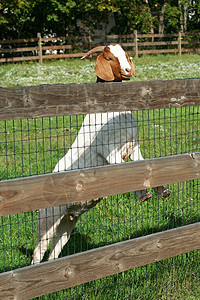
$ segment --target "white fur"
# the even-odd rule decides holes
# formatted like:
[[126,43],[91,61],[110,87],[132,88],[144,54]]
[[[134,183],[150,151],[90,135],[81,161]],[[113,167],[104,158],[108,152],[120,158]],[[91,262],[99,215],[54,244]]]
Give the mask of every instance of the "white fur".
[[[121,163],[129,157],[134,161],[143,159],[137,137],[138,128],[136,120],[130,111],[125,112],[101,113],[86,115],[79,132],[74,142],[64,157],[59,161],[55,167],[54,172],[58,172],[98,166],[109,164]],[[69,239],[72,231],[81,214],[95,206],[102,198],[91,200],[71,203],[64,205],[39,210],[37,230],[37,244],[34,251],[32,263],[39,263],[42,259],[47,249],[52,238],[54,237],[49,256],[49,260],[58,257],[62,249]],[[118,58],[122,69],[126,74],[126,69],[131,69],[126,57],[124,50],[118,45],[114,46],[110,45],[109,48],[113,55]],[[149,198],[150,194],[144,190],[134,192],[138,199],[145,200]],[[155,191],[161,196],[165,191],[164,186],[155,188]]]
[[[101,113],[86,115],[79,132],[74,142],[69,150],[63,158],[59,160],[53,172],[62,172],[68,170],[73,170],[77,169],[124,162],[129,156],[132,161],[143,160],[139,144],[137,138],[138,129],[136,119],[130,111],[125,112]],[[72,231],[81,214],[95,206],[102,198],[73,203],[39,210],[37,230],[37,244],[33,254],[32,264],[40,263],[47,249],[52,238],[54,237],[49,256],[49,260],[53,259],[58,257],[62,249],[69,239]],[[135,192],[138,199],[143,199],[150,194],[145,190]],[[164,187],[159,187],[154,190],[161,195],[164,191]]]
[[[122,163],[128,156],[133,160],[143,160],[137,138],[137,122],[131,112],[125,112],[101,113],[86,115],[79,132],[74,142],[69,150],[63,158],[59,160],[53,172],[59,172],[68,170],[72,170],[109,164]],[[73,229],[81,214],[93,207],[101,200],[99,198],[85,202],[78,202],[45,209],[40,209],[39,213],[37,229],[37,245],[34,251],[32,264],[39,263],[42,259],[55,232],[56,233],[53,244],[50,251],[49,260],[58,257],[63,247],[67,242]],[[137,191],[136,194],[140,200],[147,194],[146,191]]]
[[131,70],[131,67],[126,57],[125,52],[120,45],[116,44],[118,45],[109,45],[108,47],[110,48],[110,52],[117,58],[118,58],[120,65],[122,70],[127,74],[127,73],[126,69]]

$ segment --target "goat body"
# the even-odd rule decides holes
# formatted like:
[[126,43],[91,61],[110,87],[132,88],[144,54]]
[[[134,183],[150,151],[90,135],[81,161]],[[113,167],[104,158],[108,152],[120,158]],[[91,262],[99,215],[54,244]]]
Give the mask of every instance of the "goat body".
[[[77,137],[67,153],[55,166],[54,172],[58,172],[78,169],[83,168],[100,166],[108,164],[123,163],[129,156],[132,161],[143,160],[137,137],[138,132],[137,121],[130,111],[124,112],[100,113],[86,115]],[[72,231],[81,214],[95,206],[102,198],[73,203],[39,210],[37,229],[37,244],[34,251],[32,263],[36,264],[42,260],[52,238],[54,237],[49,256],[49,260],[58,257],[62,249],[69,239]],[[98,77],[103,81],[120,81],[123,79],[129,79],[134,73],[134,66],[123,49],[118,44],[117,46],[103,47],[103,52],[97,58],[95,69]],[[135,192],[138,199],[144,201],[152,196],[145,190]],[[162,186],[155,188],[155,191],[163,197],[169,196],[170,192]],[[92,48],[85,56],[92,53]]]
[[[116,112],[112,113],[107,113],[89,114],[85,117],[77,137],[66,155],[59,161],[55,167],[54,172],[58,172],[96,166],[100,166],[108,164],[120,163],[124,161],[122,157],[129,157],[133,160],[143,159],[137,139],[137,122],[131,112]],[[70,204],[44,209],[40,209],[39,213],[37,229],[37,245],[34,251],[32,263],[37,263],[41,261],[46,250],[55,232],[57,232],[49,255],[49,259],[57,258],[63,246],[66,244],[70,237],[71,232],[82,213],[96,205],[101,199],[96,199],[85,202],[77,202]],[[146,194],[145,193],[136,192],[140,196]]]
[[[137,133],[138,129],[136,120],[130,111],[123,112],[88,114],[85,118],[77,137],[66,155],[59,161],[55,167],[54,172],[58,172],[77,169],[104,165],[109,164],[122,163],[128,156],[132,161],[143,160],[137,138]],[[40,209],[39,213],[37,229],[37,245],[34,251],[32,264],[39,263],[42,259],[48,247],[50,241],[56,233],[49,255],[49,260],[58,257],[63,247],[67,242],[73,229],[81,214],[95,206],[102,198],[80,202],[44,209]],[[134,192],[139,200],[146,200],[152,195],[144,190]],[[158,192],[163,193],[164,189],[161,186]]]

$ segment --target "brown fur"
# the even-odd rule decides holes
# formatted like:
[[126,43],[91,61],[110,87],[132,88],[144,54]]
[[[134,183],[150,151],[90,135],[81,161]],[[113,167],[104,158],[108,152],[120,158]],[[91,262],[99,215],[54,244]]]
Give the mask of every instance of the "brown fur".
[[109,47],[105,47],[104,51],[97,58],[95,67],[95,71],[99,79],[96,81],[101,82],[112,82],[110,81],[120,82],[123,80],[130,80],[131,76],[134,75],[135,77],[135,70],[134,65],[128,56],[126,52],[125,53],[128,61],[132,69],[132,74],[131,72],[130,77],[126,76],[123,74],[123,70],[121,70],[121,68],[118,58],[115,57],[110,51]]

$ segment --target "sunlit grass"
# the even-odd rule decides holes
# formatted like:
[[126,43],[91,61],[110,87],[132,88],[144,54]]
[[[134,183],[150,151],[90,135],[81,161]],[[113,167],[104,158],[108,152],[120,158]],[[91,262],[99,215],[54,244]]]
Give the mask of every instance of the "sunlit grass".
[[[0,65],[0,86],[25,86],[45,84],[56,84],[77,83],[96,82],[96,76],[94,70],[95,60],[67,59],[69,60],[64,60],[51,62],[45,61],[41,65],[35,62],[31,63],[18,63],[14,64]],[[187,78],[200,77],[200,55],[183,55],[180,57],[172,55],[167,56],[163,55],[159,55],[157,56],[145,56],[137,59],[133,59],[135,66],[137,77],[131,80],[141,81],[139,80],[157,80],[181,78]]]
[[[198,179],[168,186],[173,191],[168,200],[163,200],[154,193],[150,201],[143,203],[137,200],[133,193],[109,197],[103,200],[93,209],[82,215],[69,241],[62,251],[61,256],[69,255],[117,242],[126,240],[200,221],[199,206],[200,183]],[[190,253],[125,272],[110,277],[46,296],[40,298],[49,299],[144,299],[198,299],[200,295],[199,274],[199,255],[198,250]],[[83,120],[84,116],[58,117],[4,121],[0,121],[0,180],[24,177],[51,172],[58,161],[66,153],[76,136]],[[149,158],[199,151],[200,147],[199,107],[178,108],[132,112],[138,121],[139,132],[138,136],[143,156]],[[95,82],[94,61],[82,61],[78,59],[52,62],[46,62],[42,65],[34,63],[6,65],[0,65],[0,86],[21,86],[47,84]],[[0,237],[0,267],[2,272],[29,265],[36,241],[37,211],[1,218]],[[135,80],[151,80],[196,77],[200,77],[200,56],[195,55],[171,56],[155,56],[143,57],[134,60],[137,76]]]

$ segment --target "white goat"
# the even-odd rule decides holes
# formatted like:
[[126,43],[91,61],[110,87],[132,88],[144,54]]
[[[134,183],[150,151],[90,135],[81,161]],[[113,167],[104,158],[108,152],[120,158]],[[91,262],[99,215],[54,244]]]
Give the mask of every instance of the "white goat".
[[[129,156],[132,161],[143,160],[137,138],[138,130],[137,121],[130,111],[118,112],[89,114],[85,118],[77,137],[66,155],[59,161],[55,167],[54,172],[79,169],[81,168],[99,166],[124,162]],[[82,202],[78,202],[39,210],[37,230],[37,244],[33,254],[33,258],[32,263],[36,264],[41,261],[55,232],[54,240],[49,255],[49,260],[58,257],[62,249],[69,239],[72,231],[81,214],[95,206],[102,198]],[[97,62],[95,68],[98,82],[129,80],[134,72],[134,66],[125,51],[118,45],[114,46],[100,47],[90,50],[84,57],[99,50],[104,52],[97,57]],[[149,199],[152,195],[145,190],[134,192],[138,198],[143,201]],[[154,189],[163,197],[169,196],[170,191],[162,186]]]

